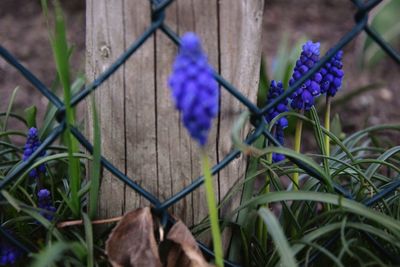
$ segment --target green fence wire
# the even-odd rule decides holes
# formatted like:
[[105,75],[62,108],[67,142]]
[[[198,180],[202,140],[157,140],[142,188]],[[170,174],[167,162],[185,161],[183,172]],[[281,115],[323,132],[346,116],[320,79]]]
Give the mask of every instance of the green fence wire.
[[[29,159],[20,163],[0,181],[0,190],[15,181],[24,173],[40,154],[48,148],[66,129],[65,105],[76,106],[105,81],[129,59],[146,41],[150,36],[154,35],[156,31],[160,30],[178,46],[180,42],[179,36],[165,23],[165,11],[174,0],[152,0],[152,22],[139,38],[106,70],[98,76],[95,80],[73,96],[70,103],[64,103],[30,71],[21,64],[13,55],[0,45],[0,55],[11,65],[15,68],[58,109],[56,118],[59,124],[51,132]],[[281,146],[267,129],[264,115],[285,98],[292,94],[297,88],[312,76],[338,52],[359,34],[364,31],[400,66],[400,54],[396,51],[373,29],[368,24],[368,13],[383,0],[371,0],[367,1],[351,0],[357,8],[355,15],[355,26],[341,38],[318,63],[281,95],[264,107],[259,108],[247,98],[237,89],[217,73],[214,73],[215,78],[221,86],[242,103],[251,112],[254,131],[244,142],[250,144],[263,134],[273,146]],[[200,176],[189,185],[168,199],[162,202],[156,197],[125,174],[108,161],[105,157],[101,157],[101,165],[129,187],[148,200],[153,206],[153,213],[159,216],[165,225],[173,223],[173,219],[169,216],[167,209],[195,190],[204,183],[204,177]],[[371,206],[391,195],[400,187],[400,179],[396,179],[373,197],[363,202],[367,206]],[[241,152],[237,149],[232,151],[211,169],[213,175],[231,163]],[[93,150],[92,145],[77,128],[71,125],[71,132],[80,143],[84,147],[92,154]],[[304,170],[308,174],[323,183],[322,177],[306,164],[298,160],[289,157],[288,159]],[[13,237],[0,226],[0,233],[11,242],[26,252],[31,252],[23,243]],[[352,199],[354,195],[338,184],[334,184],[335,190],[346,198]],[[203,244],[199,242],[199,246],[205,254],[212,257],[214,253]],[[311,255],[309,263],[317,258],[320,254],[316,253]],[[225,260],[225,266],[239,266],[234,263]],[[335,237],[325,244],[326,248],[331,245],[335,239]]]

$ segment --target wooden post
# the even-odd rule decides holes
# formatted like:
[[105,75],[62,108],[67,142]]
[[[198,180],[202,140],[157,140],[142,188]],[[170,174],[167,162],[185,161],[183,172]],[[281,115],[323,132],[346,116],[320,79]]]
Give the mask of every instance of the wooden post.
[[[191,141],[172,102],[167,82],[173,60],[178,50],[176,46],[161,31],[157,31],[112,77],[95,92],[95,99],[99,114],[102,134],[102,154],[135,181],[164,201],[189,184],[201,174],[198,145]],[[204,49],[208,55],[210,64],[224,77],[255,103],[255,98],[258,87],[261,50],[262,17],[264,0],[177,0],[167,8],[165,23],[180,35],[188,31],[196,32],[201,38]],[[150,1],[142,0],[87,0],[87,35],[86,39],[87,51],[86,71],[88,80],[92,80],[110,65],[134,40],[138,38],[151,23]],[[230,130],[237,116],[246,108],[221,87],[221,114],[215,122],[209,141],[208,151],[214,165],[232,150]],[[103,176],[100,194],[100,218],[116,216],[136,207],[149,204],[106,171]],[[170,211],[189,225],[199,222],[208,212],[202,187],[174,205]],[[242,155],[222,171],[215,180],[215,188],[221,200],[232,185],[242,178],[245,170],[245,161]],[[92,119],[89,113],[86,134],[92,138]],[[230,204],[238,205],[238,198]]]

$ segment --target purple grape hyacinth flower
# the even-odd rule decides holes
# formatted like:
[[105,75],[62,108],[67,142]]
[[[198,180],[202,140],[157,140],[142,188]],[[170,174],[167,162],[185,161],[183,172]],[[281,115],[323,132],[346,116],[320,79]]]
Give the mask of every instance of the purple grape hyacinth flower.
[[[299,87],[290,97],[292,99],[291,106],[293,109],[302,110],[308,111],[314,104],[314,98],[320,94],[320,83],[322,79],[322,75],[318,72],[317,72],[308,80]],[[299,59],[297,60],[292,77],[289,82],[290,85],[292,85],[311,69],[319,60],[320,52],[320,43],[314,43],[309,40],[303,45],[301,55]]]
[[343,65],[342,61],[343,51],[339,50],[323,68],[321,68],[320,72],[322,76],[321,87],[321,94],[327,93],[327,96],[333,97],[341,87],[343,77],[344,73],[342,69]]
[[48,220],[51,221],[53,218],[53,214],[56,210],[56,209],[52,204],[51,198],[51,194],[49,190],[45,189],[40,189],[37,194],[38,198],[38,207],[44,210],[48,211],[49,212],[45,212],[43,211],[39,213]]
[[17,260],[19,255],[19,251],[14,247],[8,246],[3,246],[5,247],[1,247],[0,258],[0,266],[8,266],[14,264]]
[[[271,122],[275,117],[284,112],[288,112],[288,100],[284,99],[268,112],[265,117],[268,122]],[[269,92],[267,98],[267,104],[271,102],[280,95],[284,93],[283,85],[281,81],[277,82],[272,79],[270,86]],[[285,144],[284,143],[284,130],[288,125],[288,119],[284,116],[279,119],[275,124],[275,136],[281,145]],[[273,153],[272,158],[272,162],[277,162],[282,161],[285,157],[281,154]]]
[[[282,94],[284,93],[283,85],[281,81],[277,82],[274,80],[272,80],[270,86],[270,87],[267,98],[267,104],[271,102],[276,98]],[[287,106],[289,100],[285,99],[284,99],[276,106],[269,111],[266,115],[266,118],[268,122],[270,122],[277,116],[281,113],[286,112],[289,110]],[[276,125],[282,128],[286,128],[288,125],[288,121],[286,117],[281,117],[276,123]]]
[[219,95],[218,86],[213,76],[213,69],[208,63],[207,57],[202,49],[200,39],[196,34],[189,32],[184,35],[181,39],[181,43],[179,52],[175,59],[172,72],[169,78],[169,85],[176,108],[182,113],[182,120],[184,125],[188,130],[191,136],[203,147],[207,142],[208,134],[211,128],[212,123],[212,119],[216,117],[218,113],[219,103]]
[[[277,127],[275,130],[275,137],[281,145],[284,145],[284,129],[280,127]],[[272,162],[276,163],[281,161],[285,159],[285,156],[283,154],[273,153],[272,158]]]
[[0,266],[9,266],[14,264],[17,262],[19,258],[22,254],[18,249],[18,248],[10,244],[4,240],[1,240],[0,245]]
[[[40,145],[41,143],[38,137],[38,131],[35,127],[31,127],[33,128],[30,128],[27,135],[27,139],[26,143],[24,147],[23,157],[23,161],[24,161],[28,160],[31,155],[35,152]],[[32,169],[29,173],[29,176],[33,178],[38,178],[40,173],[45,173],[46,171],[45,166],[46,165],[42,164],[36,168]],[[40,152],[40,156],[44,156],[45,155],[45,151]]]

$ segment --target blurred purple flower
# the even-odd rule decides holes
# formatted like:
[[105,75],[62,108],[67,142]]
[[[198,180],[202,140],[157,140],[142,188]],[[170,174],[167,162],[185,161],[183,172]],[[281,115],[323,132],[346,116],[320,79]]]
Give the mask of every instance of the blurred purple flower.
[[[22,255],[22,252],[16,247],[5,240],[5,238],[0,238],[0,266],[9,266],[15,264]],[[5,230],[9,233],[11,231]]]
[[[38,137],[38,131],[35,127],[31,127],[33,128],[30,128],[27,135],[27,139],[26,143],[24,147],[23,157],[23,161],[24,161],[28,160],[30,156],[34,153],[41,144],[41,143]],[[38,178],[40,174],[41,173],[45,173],[46,169],[44,164],[40,164],[37,168],[32,169],[29,174],[30,177],[34,178]],[[45,156],[45,151],[42,151],[39,156]]]
[[207,57],[202,50],[200,39],[194,33],[188,32],[181,39],[181,44],[179,52],[174,63],[172,73],[169,78],[169,84],[176,107],[182,114],[182,120],[184,125],[188,130],[191,136],[203,147],[207,142],[208,134],[211,128],[212,123],[212,119],[216,117],[218,113],[219,104],[219,95],[218,86],[213,76],[213,69],[208,63]]
[[52,205],[51,194],[49,190],[45,189],[40,189],[37,194],[38,198],[38,207],[46,211],[41,211],[40,214],[48,220],[51,221],[53,218],[53,214],[56,210],[56,208]]

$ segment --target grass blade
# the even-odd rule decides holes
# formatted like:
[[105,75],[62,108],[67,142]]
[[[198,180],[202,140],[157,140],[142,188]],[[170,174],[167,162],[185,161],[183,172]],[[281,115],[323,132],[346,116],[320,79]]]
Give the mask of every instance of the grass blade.
[[65,252],[71,248],[70,244],[69,244],[65,242],[58,242],[53,244],[51,243],[44,249],[39,253],[35,255],[34,256],[35,260],[31,266],[36,267],[51,266],[61,259]]
[[9,116],[12,110],[13,104],[15,100],[16,95],[19,89],[19,87],[16,87],[13,91],[12,95],[11,96],[7,110],[4,121],[3,127],[3,131],[6,131],[7,127],[7,123],[8,123]]
[[82,213],[83,223],[84,223],[85,235],[87,250],[88,253],[87,258],[87,266],[90,267],[94,266],[94,257],[93,253],[94,249],[93,240],[93,232],[92,225],[91,221],[89,217],[86,213]]
[[91,183],[89,199],[89,215],[91,219],[95,218],[97,212],[98,194],[100,186],[101,156],[101,135],[98,116],[94,99],[92,96],[92,112],[94,125],[93,126],[94,130],[93,159],[91,173],[92,173],[91,178]]
[[290,246],[278,221],[274,215],[269,209],[265,208],[260,208],[258,213],[266,224],[270,234],[280,255],[283,266],[290,267],[296,267],[297,265],[293,252]]
[[69,162],[69,170],[71,193],[71,203],[73,208],[72,212],[75,217],[79,217],[80,211],[80,200],[78,195],[81,179],[80,162],[73,157],[73,153],[78,152],[79,148],[77,141],[74,138],[70,131],[71,125],[74,125],[75,115],[74,109],[70,106],[71,96],[70,74],[69,63],[69,52],[66,34],[65,23],[60,4],[58,1],[55,1],[55,34],[51,39],[52,46],[59,78],[64,91],[64,96],[66,112],[67,129],[64,136],[68,146]]

